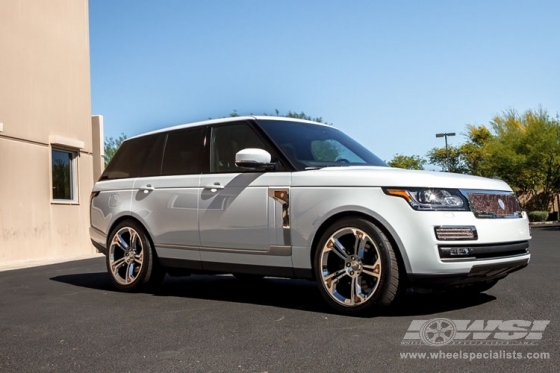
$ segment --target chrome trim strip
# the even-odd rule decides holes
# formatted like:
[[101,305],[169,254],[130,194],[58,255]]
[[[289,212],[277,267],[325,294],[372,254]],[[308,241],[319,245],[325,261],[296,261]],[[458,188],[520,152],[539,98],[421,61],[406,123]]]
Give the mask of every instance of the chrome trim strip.
[[292,250],[291,246],[270,245],[269,250],[259,250],[237,249],[222,248],[200,247],[196,247],[184,245],[168,244],[158,244],[156,248],[167,249],[181,250],[194,251],[219,252],[225,253],[238,254],[265,255],[272,256],[292,256]]
[[455,258],[442,258],[440,259],[441,261],[446,263],[455,262],[482,262],[490,260],[507,259],[509,259],[519,257],[526,257],[530,256],[530,253],[522,253],[518,254],[505,256],[500,256],[484,258],[467,257],[454,259]]
[[270,245],[269,250],[259,250],[237,249],[219,248],[201,247],[201,250],[213,252],[217,252],[237,254],[265,255],[272,256],[290,256],[292,252],[291,246],[282,246]]
[[200,250],[200,247],[194,246],[183,245],[175,244],[158,244],[157,243],[156,248],[170,249],[183,250],[197,251]]

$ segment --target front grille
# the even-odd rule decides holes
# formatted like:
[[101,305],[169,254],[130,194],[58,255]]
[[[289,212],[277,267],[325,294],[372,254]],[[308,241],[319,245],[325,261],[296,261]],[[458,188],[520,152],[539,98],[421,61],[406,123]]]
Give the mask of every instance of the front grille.
[[521,217],[521,207],[516,197],[513,193],[509,194],[474,192],[467,192],[467,193],[471,208],[478,218],[494,218],[517,217]]

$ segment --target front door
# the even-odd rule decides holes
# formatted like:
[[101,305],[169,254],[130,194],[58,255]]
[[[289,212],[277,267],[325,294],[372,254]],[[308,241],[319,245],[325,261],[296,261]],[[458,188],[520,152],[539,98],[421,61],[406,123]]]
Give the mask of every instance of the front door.
[[291,246],[288,238],[282,233],[286,227],[281,217],[283,208],[274,195],[274,190],[282,190],[288,197],[291,173],[280,170],[265,172],[244,171],[235,166],[235,153],[246,148],[260,148],[272,152],[247,121],[240,122],[217,125],[211,128],[209,173],[201,176],[200,182],[201,192],[199,202],[199,226],[201,245],[201,257],[204,267],[215,270],[219,268],[218,263],[229,263],[249,266],[253,265],[291,267]]

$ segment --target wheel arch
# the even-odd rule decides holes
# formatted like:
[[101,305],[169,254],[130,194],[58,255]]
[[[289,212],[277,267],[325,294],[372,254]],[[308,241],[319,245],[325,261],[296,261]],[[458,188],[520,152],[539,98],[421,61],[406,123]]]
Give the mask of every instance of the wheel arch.
[[157,253],[155,248],[153,239],[150,233],[145,224],[140,220],[132,215],[122,215],[113,222],[108,230],[107,241],[106,246],[107,244],[107,250],[109,250],[109,240],[111,239],[111,235],[115,227],[119,224],[124,221],[129,220],[133,221],[141,226],[145,232],[148,238],[153,249],[153,253],[155,258],[157,258]]
[[368,214],[363,212],[352,210],[348,210],[346,211],[338,212],[329,217],[324,221],[322,223],[317,230],[313,238],[310,253],[310,260],[313,264],[313,259],[320,240],[325,231],[334,223],[342,218],[351,217],[355,217],[362,218],[369,221],[381,230],[395,249],[395,253],[400,267],[404,269],[407,274],[410,273],[410,263],[405,251],[403,245],[395,231],[390,226],[387,222],[383,222]]

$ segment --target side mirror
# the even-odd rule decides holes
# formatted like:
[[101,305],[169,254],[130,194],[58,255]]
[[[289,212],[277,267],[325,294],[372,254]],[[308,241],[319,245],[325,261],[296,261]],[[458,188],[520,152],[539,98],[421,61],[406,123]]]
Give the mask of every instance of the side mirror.
[[277,166],[273,163],[271,163],[271,155],[266,151],[262,149],[254,148],[246,148],[236,153],[235,159],[235,163],[237,167],[253,170],[272,170]]

